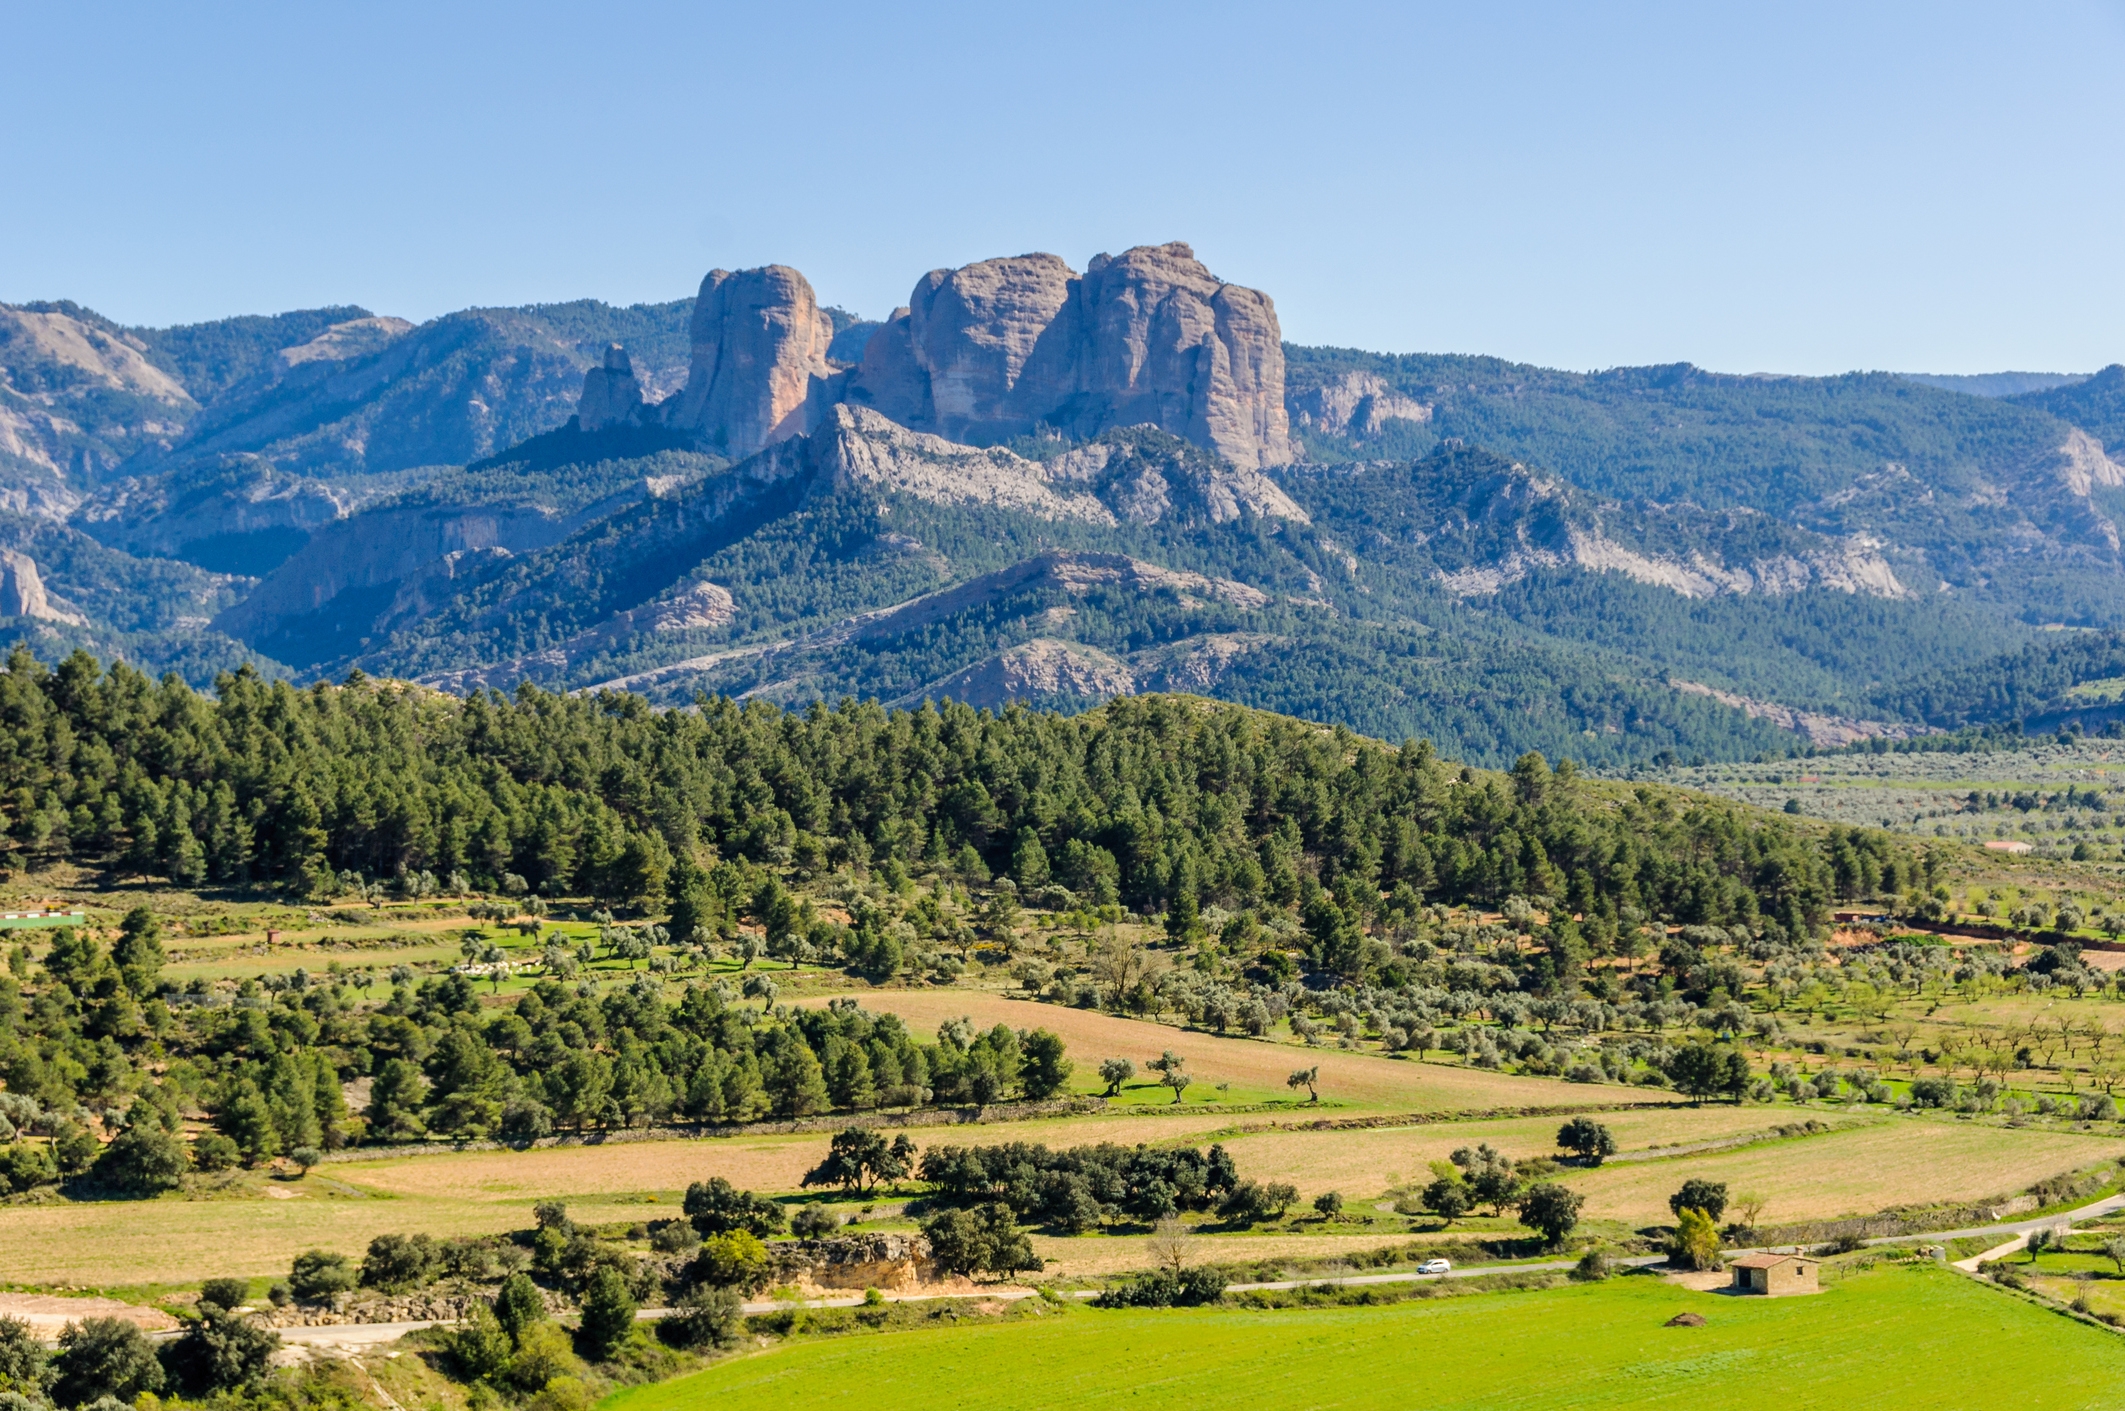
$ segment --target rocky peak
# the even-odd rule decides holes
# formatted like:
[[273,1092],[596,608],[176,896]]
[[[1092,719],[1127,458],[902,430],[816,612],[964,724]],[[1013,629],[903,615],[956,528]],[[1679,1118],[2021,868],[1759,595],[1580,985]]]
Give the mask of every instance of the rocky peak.
[[1184,438],[1247,470],[1290,461],[1281,333],[1268,296],[1217,280],[1182,242],[1096,256],[1081,277],[1056,255],[1032,254],[930,272],[916,287],[909,302],[870,341],[847,396],[903,424],[964,441],[994,442],[1046,425],[1088,438],[1112,427],[1148,424]]
[[586,432],[600,429],[630,419],[643,403],[643,395],[629,356],[623,344],[611,343],[605,351],[602,365],[587,370],[577,412],[579,429]]
[[832,376],[827,356],[833,337],[832,321],[820,310],[812,287],[801,273],[788,267],[775,265],[737,272],[714,269],[702,281],[692,317],[690,370],[687,385],[666,407],[666,424],[687,430],[739,457],[808,431],[816,405],[813,385]]

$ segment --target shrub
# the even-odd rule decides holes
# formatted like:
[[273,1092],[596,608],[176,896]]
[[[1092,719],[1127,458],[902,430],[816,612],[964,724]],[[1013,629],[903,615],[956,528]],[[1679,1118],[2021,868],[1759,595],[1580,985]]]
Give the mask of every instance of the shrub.
[[1704,1270],[1717,1269],[1719,1262],[1719,1234],[1714,1218],[1701,1209],[1687,1208],[1679,1213],[1677,1226],[1669,1241],[1668,1254],[1670,1262],[1686,1268]]
[[0,1179],[13,1193],[22,1193],[58,1180],[59,1174],[56,1164],[43,1146],[24,1142],[17,1142],[0,1148]]
[[525,1327],[517,1337],[515,1350],[500,1378],[506,1384],[524,1393],[535,1393],[547,1387],[557,1379],[572,1379],[582,1368],[565,1331],[552,1321],[541,1321]]
[[[246,1317],[235,1314],[218,1302],[202,1301],[202,1317],[163,1352],[168,1371],[186,1394],[196,1397],[212,1396],[248,1388],[260,1382],[281,1342],[278,1334]],[[222,1285],[239,1281],[212,1281]],[[227,1296],[228,1288],[217,1290]]]
[[1583,1255],[1569,1275],[1572,1280],[1579,1282],[1594,1282],[1606,1279],[1611,1273],[1610,1262],[1600,1248],[1590,1248]]
[[823,1206],[807,1205],[798,1212],[791,1222],[791,1232],[799,1237],[812,1238],[827,1236],[839,1228],[842,1220],[830,1210]]
[[1136,1276],[1103,1292],[1097,1301],[1102,1307],[1158,1307],[1197,1306],[1219,1302],[1225,1290],[1225,1280],[1222,1274],[1205,1267],[1193,1267],[1177,1272],[1163,1269]]
[[155,1120],[141,1120],[126,1128],[101,1154],[94,1168],[99,1179],[119,1192],[145,1196],[180,1187],[188,1163],[183,1146]]
[[1313,1207],[1323,1218],[1332,1218],[1339,1215],[1343,1207],[1343,1199],[1339,1192],[1329,1191],[1317,1196],[1313,1203]]
[[661,1322],[659,1333],[665,1341],[676,1347],[727,1349],[737,1345],[745,1332],[741,1295],[733,1288],[702,1288],[690,1292],[679,1301],[672,1314]]
[[1930,1108],[1951,1108],[1957,1103],[1959,1096],[1958,1085],[1949,1077],[1922,1077],[1913,1081],[1910,1088],[1911,1101],[1916,1106]]
[[371,1241],[361,1267],[360,1279],[361,1285],[387,1292],[398,1292],[420,1287],[431,1279],[436,1261],[434,1242],[425,1234],[384,1234]]
[[749,1293],[764,1287],[772,1275],[773,1259],[762,1242],[742,1228],[718,1234],[704,1240],[687,1273],[691,1283],[713,1288],[733,1288]]
[[503,1370],[514,1351],[512,1340],[492,1311],[484,1307],[475,1307],[450,1335],[448,1346],[449,1357],[466,1380],[491,1379]]
[[0,1387],[33,1394],[41,1390],[46,1379],[50,1357],[26,1321],[11,1317],[0,1317]]
[[232,1139],[220,1133],[206,1133],[192,1143],[192,1163],[196,1170],[211,1173],[229,1170],[236,1166],[241,1158],[240,1149]]
[[198,1301],[202,1307],[211,1305],[229,1312],[241,1307],[247,1302],[249,1285],[247,1280],[228,1278],[204,1280]]
[[739,1191],[725,1178],[716,1177],[690,1185],[684,1197],[683,1210],[703,1237],[741,1229],[761,1239],[779,1232],[785,1227],[785,1212],[779,1204],[746,1191]]
[[136,1323],[113,1318],[91,1318],[69,1325],[62,1331],[53,1365],[57,1375],[51,1392],[57,1406],[78,1407],[107,1396],[128,1403],[144,1392],[160,1392],[166,1377],[152,1345]]
[[306,1300],[320,1300],[356,1287],[357,1278],[356,1271],[346,1256],[332,1251],[313,1249],[297,1256],[291,1266],[288,1285],[295,1298]]

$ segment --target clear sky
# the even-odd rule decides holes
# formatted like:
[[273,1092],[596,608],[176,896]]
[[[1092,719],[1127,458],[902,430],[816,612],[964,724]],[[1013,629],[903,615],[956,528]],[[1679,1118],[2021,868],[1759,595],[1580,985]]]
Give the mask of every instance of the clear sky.
[[880,317],[930,268],[1038,249],[1082,263],[1097,251],[1185,238],[1220,277],[1268,290],[1290,340],[1391,350],[1487,353],[1566,368],[1686,360],[1732,372],[2089,370],[2125,355],[2125,3],[1523,4],[771,4],[78,4],[0,0],[7,202],[0,204],[0,300],[71,298],[127,323],[168,323],[345,301],[421,320],[458,307],[596,297],[625,304],[687,295],[709,267],[788,263],[807,273],[824,300]]

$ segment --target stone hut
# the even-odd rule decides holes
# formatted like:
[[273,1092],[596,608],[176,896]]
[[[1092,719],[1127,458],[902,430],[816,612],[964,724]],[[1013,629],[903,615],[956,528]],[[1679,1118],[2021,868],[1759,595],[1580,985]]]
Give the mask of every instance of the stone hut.
[[1817,1273],[1819,1261],[1796,1254],[1761,1253],[1735,1259],[1730,1266],[1732,1277],[1731,1290],[1736,1293],[1772,1295],[1815,1293],[1821,1291]]

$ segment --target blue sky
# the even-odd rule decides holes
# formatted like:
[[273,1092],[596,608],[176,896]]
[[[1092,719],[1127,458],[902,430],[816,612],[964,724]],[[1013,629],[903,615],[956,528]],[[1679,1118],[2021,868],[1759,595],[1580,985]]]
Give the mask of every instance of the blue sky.
[[418,319],[464,306],[597,297],[624,303],[689,294],[708,267],[795,264],[827,300],[878,317],[929,268],[1036,249],[1071,260],[1137,243],[1186,238],[1219,276],[1269,291],[1289,339],[1391,350],[1473,352],[1571,368],[1682,360],[1729,371],[2087,369],[2125,358],[2125,3],[1738,5],[771,5],[61,5],[0,0],[9,201],[0,212],[0,301],[70,297],[128,323],[163,323],[346,301]]

